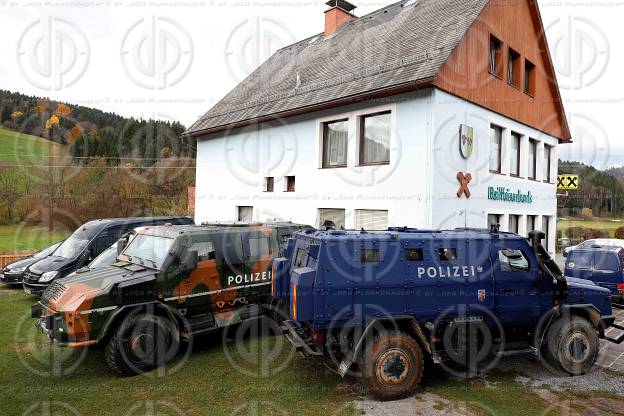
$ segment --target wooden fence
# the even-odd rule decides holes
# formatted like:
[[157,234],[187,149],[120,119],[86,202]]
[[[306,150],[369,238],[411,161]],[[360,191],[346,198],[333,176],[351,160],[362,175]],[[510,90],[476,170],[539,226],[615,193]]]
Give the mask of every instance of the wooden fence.
[[13,254],[0,254],[0,269],[2,269],[7,265],[24,258],[29,256],[33,253],[17,253]]

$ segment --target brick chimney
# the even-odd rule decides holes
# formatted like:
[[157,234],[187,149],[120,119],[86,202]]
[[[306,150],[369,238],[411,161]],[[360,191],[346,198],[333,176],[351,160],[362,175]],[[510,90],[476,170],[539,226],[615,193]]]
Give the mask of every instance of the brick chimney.
[[357,19],[355,15],[351,13],[356,7],[352,4],[344,0],[331,0],[326,3],[330,8],[325,13],[325,36],[331,36],[341,27],[345,24]]

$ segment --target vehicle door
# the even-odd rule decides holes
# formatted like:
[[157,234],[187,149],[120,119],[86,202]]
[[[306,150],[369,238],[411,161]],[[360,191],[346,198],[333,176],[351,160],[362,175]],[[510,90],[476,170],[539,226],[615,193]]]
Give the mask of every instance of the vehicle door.
[[216,259],[216,263],[219,276],[218,279],[221,291],[212,295],[211,298],[215,311],[225,311],[233,309],[241,303],[245,304],[246,300],[240,291],[244,290],[245,284],[246,267],[245,266],[246,259],[243,247],[242,230],[239,228],[229,228],[220,233],[216,233],[219,237],[215,241]]
[[192,317],[199,316],[222,309],[221,305],[224,295],[222,291],[223,287],[221,283],[216,258],[216,246],[214,236],[210,235],[194,235],[185,248],[184,252],[196,251],[198,254],[198,264],[196,269],[192,271],[186,271],[185,275],[181,276],[178,297],[179,295],[179,303],[187,309],[187,316]]
[[91,242],[79,260],[79,267],[83,267],[87,265],[98,256],[107,249],[111,247],[116,241],[115,236],[111,234],[111,230],[104,230]]
[[491,256],[494,276],[494,307],[496,315],[501,324],[526,323],[528,318],[538,318],[541,313],[541,295],[542,291],[539,286],[541,276],[539,266],[530,253],[530,247],[524,240],[497,240],[492,242]]
[[245,277],[242,282],[244,287],[240,291],[240,297],[244,297],[248,303],[253,303],[264,302],[270,294],[271,276],[272,263],[273,259],[279,251],[277,236],[273,229],[265,228],[254,228],[244,232],[242,237],[243,243],[244,258],[245,262],[244,267]]
[[425,278],[429,279],[434,275],[438,285],[433,291],[437,300],[441,320],[454,318],[448,314],[458,313],[461,317],[468,316],[486,317],[493,306],[493,295],[492,270],[489,252],[489,240],[475,239],[446,239],[444,240],[435,240],[432,245],[432,251],[430,255],[433,262],[424,272]]
[[621,258],[617,251],[608,250],[610,251],[596,251],[594,255],[593,280],[594,282],[603,287],[608,288],[613,293],[617,293],[617,285],[623,283],[623,280],[621,268]]

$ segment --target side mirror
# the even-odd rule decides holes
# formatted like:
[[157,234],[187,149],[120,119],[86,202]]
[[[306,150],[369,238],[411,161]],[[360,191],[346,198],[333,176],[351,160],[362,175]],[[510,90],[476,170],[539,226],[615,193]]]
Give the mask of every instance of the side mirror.
[[117,242],[117,254],[120,255],[123,251],[128,243],[128,237],[121,237]]
[[198,251],[194,250],[189,250],[191,251],[187,251],[185,257],[184,262],[185,266],[188,271],[192,271],[196,269],[198,265],[199,259],[198,255]]

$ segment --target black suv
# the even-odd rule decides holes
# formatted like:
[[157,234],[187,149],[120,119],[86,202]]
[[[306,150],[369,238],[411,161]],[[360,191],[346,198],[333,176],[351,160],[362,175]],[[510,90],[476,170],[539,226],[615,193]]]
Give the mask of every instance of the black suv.
[[64,277],[85,266],[105,250],[111,246],[123,235],[138,227],[163,225],[167,224],[178,225],[191,225],[195,222],[189,217],[144,217],[142,218],[102,219],[88,222],[82,225],[57,248],[53,254],[34,263],[27,268],[23,280],[23,289],[28,294],[40,294],[55,280]]

